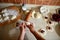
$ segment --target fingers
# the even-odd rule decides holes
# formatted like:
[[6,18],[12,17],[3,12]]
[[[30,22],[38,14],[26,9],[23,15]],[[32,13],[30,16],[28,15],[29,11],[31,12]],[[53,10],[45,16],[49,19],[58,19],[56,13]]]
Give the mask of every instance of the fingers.
[[26,28],[25,22],[24,24],[23,22],[19,24],[20,29],[21,28],[25,28],[24,29]]
[[26,26],[31,30],[32,29],[34,29],[33,23],[29,23],[31,24]]
[[31,24],[26,26],[29,27],[33,26],[33,23],[29,23]]
[[24,21],[21,25],[25,28],[26,28],[26,25]]
[[18,26],[24,28],[28,27],[29,28],[33,28],[33,23],[29,22],[23,22],[21,23],[17,23]]
[[30,26],[33,26],[33,23],[31,23]]

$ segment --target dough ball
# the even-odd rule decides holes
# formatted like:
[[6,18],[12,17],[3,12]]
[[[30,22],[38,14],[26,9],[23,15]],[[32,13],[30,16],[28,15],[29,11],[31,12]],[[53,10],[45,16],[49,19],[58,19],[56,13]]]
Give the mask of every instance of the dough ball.
[[30,22],[26,22],[26,25],[30,25]]
[[52,32],[53,32],[53,27],[47,26],[46,25],[46,30]]
[[38,19],[41,17],[41,14],[38,12],[34,13],[33,13],[32,17]]
[[43,36],[45,36],[47,32],[46,31],[45,29],[39,29],[38,32],[41,32],[39,33]]

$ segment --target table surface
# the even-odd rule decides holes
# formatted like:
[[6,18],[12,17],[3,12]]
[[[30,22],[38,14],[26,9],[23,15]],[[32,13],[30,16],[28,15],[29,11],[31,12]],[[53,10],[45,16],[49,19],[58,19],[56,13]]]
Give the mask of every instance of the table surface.
[[[58,35],[58,33],[57,33],[55,28],[56,28],[56,26],[58,23],[57,22],[53,22],[54,23],[54,25],[48,25],[51,26],[53,28],[53,32],[49,32],[48,30],[46,34],[44,37],[46,40],[60,40],[60,35]],[[46,29],[47,24],[43,18],[43,17],[40,17],[40,19],[35,19],[35,18],[32,18],[30,19],[30,22],[33,22],[35,24],[35,28],[36,30],[39,30],[41,27],[42,29]],[[51,13],[55,13],[55,9],[59,7],[55,7],[55,6],[47,6],[50,10]],[[36,40],[33,38],[32,33],[31,36],[30,35],[29,33],[27,33],[28,37],[30,40]],[[60,30],[57,31],[60,32]],[[30,38],[30,37],[32,37]],[[60,28],[60,27],[59,28]],[[59,33],[60,34],[60,33]]]
[[[56,22],[53,24],[56,24],[52,26],[54,30],[53,32],[48,32],[47,30],[47,34],[43,37],[47,40],[60,40],[60,37],[55,30],[55,27],[57,23]],[[35,29],[37,30],[41,28],[45,29],[45,28],[47,24],[43,19],[41,16],[40,19],[37,19],[31,18],[30,22],[31,22],[35,23]],[[36,40],[34,36],[28,31],[26,31],[26,35],[28,39],[29,40]],[[56,11],[54,10],[59,7],[57,6],[46,6],[49,7],[49,8],[52,13]],[[6,6],[5,7],[8,5],[3,4],[5,5],[0,6],[2,7]],[[29,5],[27,5],[28,7],[26,8],[29,8]],[[31,6],[31,5],[30,4],[30,6]],[[51,26],[51,25],[50,24],[50,26]],[[59,31],[60,33],[60,30]],[[28,32],[28,33],[27,34],[27,32]]]

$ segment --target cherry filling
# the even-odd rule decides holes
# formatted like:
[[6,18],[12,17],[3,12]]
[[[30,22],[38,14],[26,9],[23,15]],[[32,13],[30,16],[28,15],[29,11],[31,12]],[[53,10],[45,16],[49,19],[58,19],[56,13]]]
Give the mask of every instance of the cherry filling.
[[48,19],[48,17],[45,17],[45,19]]
[[51,20],[50,22],[49,20],[49,24],[52,24]]
[[51,27],[48,27],[48,29],[51,29]]
[[48,26],[46,28],[50,30],[52,28]]
[[57,22],[59,22],[60,20],[60,14],[53,14],[52,17],[53,20]]
[[41,33],[44,33],[46,31],[42,30],[41,29]]

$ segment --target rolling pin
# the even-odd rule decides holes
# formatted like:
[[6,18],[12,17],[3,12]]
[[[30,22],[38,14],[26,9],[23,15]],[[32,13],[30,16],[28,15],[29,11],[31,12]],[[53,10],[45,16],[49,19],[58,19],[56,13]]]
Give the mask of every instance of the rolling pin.
[[32,10],[30,10],[27,14],[25,20],[23,21],[28,21],[32,15]]

